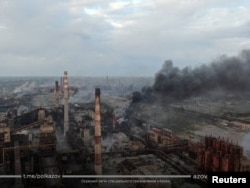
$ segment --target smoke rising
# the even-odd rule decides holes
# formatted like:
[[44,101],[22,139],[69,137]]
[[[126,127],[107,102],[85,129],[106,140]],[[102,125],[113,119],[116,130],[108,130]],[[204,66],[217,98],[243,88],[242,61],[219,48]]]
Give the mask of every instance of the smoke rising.
[[102,146],[105,147],[107,152],[109,152],[115,142],[115,141],[114,137],[108,137],[102,141]]
[[14,89],[13,93],[15,93],[15,94],[29,91],[33,91],[32,90],[35,86],[36,85],[34,81],[26,81],[25,83],[18,87]]
[[108,137],[102,141],[102,146],[106,148],[106,151],[110,151],[114,144],[119,145],[117,146],[122,146],[123,144],[124,143],[129,141],[129,139],[124,133],[121,132],[113,134],[111,137]]
[[30,109],[26,106],[22,105],[20,105],[17,110],[17,115],[19,116],[23,114],[23,113],[27,113],[29,110]]
[[244,155],[247,155],[245,156],[250,157],[250,144],[249,146],[250,140],[250,133],[249,133],[244,136],[241,144],[244,149]]
[[[69,103],[73,103],[71,104],[78,103],[89,103],[94,101],[94,98],[93,91],[85,90],[79,90],[75,95],[71,96],[70,95],[69,102]],[[62,103],[63,105],[63,100]]]
[[164,95],[162,96],[178,99],[183,99],[189,97],[200,95],[204,93],[209,91],[218,89],[226,91],[235,92],[242,92],[250,90],[250,50],[244,50],[237,56],[231,57],[223,56],[215,61],[208,65],[204,65],[194,68],[187,67],[180,69],[174,66],[171,60],[167,60],[163,65],[161,70],[157,73],[155,78],[155,82],[152,88],[148,88],[143,91],[150,93],[154,92]]

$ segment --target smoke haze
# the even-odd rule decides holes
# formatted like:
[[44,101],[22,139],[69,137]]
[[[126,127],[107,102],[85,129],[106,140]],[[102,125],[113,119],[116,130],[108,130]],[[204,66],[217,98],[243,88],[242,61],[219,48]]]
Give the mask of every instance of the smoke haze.
[[244,50],[237,56],[231,57],[223,56],[215,61],[208,65],[203,65],[199,67],[193,68],[187,67],[180,69],[174,66],[171,60],[167,60],[163,65],[161,70],[157,73],[155,78],[155,82],[152,88],[148,88],[144,91],[153,92],[164,95],[162,96],[178,99],[183,99],[189,97],[200,95],[204,93],[212,90],[221,89],[225,91],[236,92],[241,92],[248,91],[250,87],[250,50]]
[[25,83],[18,87],[14,89],[13,93],[17,94],[18,93],[26,92],[30,91],[34,88],[35,88],[36,83],[33,81],[26,81]]

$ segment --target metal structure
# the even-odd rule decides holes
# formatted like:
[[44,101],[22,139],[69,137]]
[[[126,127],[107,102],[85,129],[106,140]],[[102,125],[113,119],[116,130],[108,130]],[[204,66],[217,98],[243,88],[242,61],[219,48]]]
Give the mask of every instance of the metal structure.
[[59,88],[58,81],[55,81],[55,109],[58,109],[59,107]]
[[101,149],[101,122],[100,105],[100,88],[96,88],[95,91],[95,173],[98,175],[102,175],[102,166]]
[[68,86],[68,75],[67,71],[64,71],[63,86],[64,84],[64,136],[65,136],[69,128],[69,117],[68,102],[69,97]]
[[207,172],[210,171],[222,171],[226,172],[231,171],[241,171],[241,161],[243,157],[243,148],[240,146],[236,144],[230,143],[230,142],[223,139],[217,138],[210,136],[206,136],[205,138],[205,142],[204,146],[200,144],[197,153],[197,159],[198,167],[203,170]]

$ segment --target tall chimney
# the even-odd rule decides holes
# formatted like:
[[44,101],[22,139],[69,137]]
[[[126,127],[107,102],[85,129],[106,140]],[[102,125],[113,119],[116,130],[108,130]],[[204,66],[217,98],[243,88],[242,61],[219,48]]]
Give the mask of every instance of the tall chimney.
[[55,81],[55,109],[58,109],[59,105],[59,88],[58,81]]
[[63,77],[61,77],[60,80],[60,86],[61,90],[60,88],[61,92],[63,92],[64,88],[63,87],[64,80],[63,82]]
[[95,171],[96,175],[102,175],[102,166],[101,149],[101,122],[100,105],[100,88],[96,88],[95,91]]
[[67,71],[64,71],[63,83],[64,87],[64,136],[66,136],[66,134],[69,128],[69,117],[68,102],[68,97],[69,99],[68,92],[68,76]]

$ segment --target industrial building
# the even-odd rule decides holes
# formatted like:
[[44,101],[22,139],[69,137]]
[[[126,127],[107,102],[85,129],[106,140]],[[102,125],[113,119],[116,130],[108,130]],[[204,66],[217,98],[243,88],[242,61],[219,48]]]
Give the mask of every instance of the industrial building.
[[250,171],[250,167],[249,160],[246,156],[243,155],[243,149],[242,147],[223,138],[216,138],[212,136],[206,136],[204,139],[204,143],[201,142],[197,143],[193,143],[189,142],[188,150],[189,150],[190,157],[191,157],[197,160],[197,164],[200,170],[204,172],[229,172],[236,171],[234,172],[246,171]]
[[[129,157],[124,159],[120,164],[120,166],[121,174],[126,175],[164,175],[168,170],[171,171],[172,169],[172,173],[179,173],[174,171],[174,169],[167,165],[167,163],[158,158],[154,155],[152,154],[148,154],[150,155],[139,155],[135,157]],[[164,184],[159,182],[155,183],[142,183],[138,186],[141,187],[171,187],[171,180],[168,180],[168,183],[164,183]]]
[[156,128],[152,128],[149,132],[149,140],[154,142],[157,143],[158,146],[165,146],[169,144],[173,144],[177,142],[177,138],[172,132],[172,131],[166,128],[160,129]]
[[[148,175],[152,176],[163,175],[179,175],[213,171],[250,171],[250,162],[248,157],[244,155],[244,148],[225,139],[208,136],[204,137],[203,141],[195,142],[191,139],[184,139],[178,136],[171,128],[167,128],[160,124],[131,116],[127,111],[126,101],[131,101],[131,98],[113,97],[101,89],[111,91],[104,86],[96,87],[90,93],[92,101],[84,101],[81,97],[79,102],[70,102],[72,98],[80,89],[74,86],[70,86],[70,77],[65,70],[59,81],[53,81],[54,88],[34,88],[32,95],[25,95],[25,103],[29,101],[33,95],[46,95],[51,103],[37,107],[32,106],[31,110],[20,110],[20,106],[24,102],[22,98],[10,100],[0,100],[0,159],[1,163],[0,174],[21,175],[45,174],[59,176],[55,178],[45,178],[37,180],[29,178],[16,178],[14,182],[10,179],[0,183],[10,187],[83,187],[79,179],[62,178],[66,176],[77,175]],[[129,184],[130,187],[178,187],[187,180],[162,179],[169,183],[151,183]],[[184,109],[173,107],[169,108],[175,113],[183,113]],[[202,119],[208,116],[198,114]],[[245,123],[243,127],[247,129],[249,124]],[[202,186],[204,182],[194,182]],[[188,111],[189,115],[198,113]],[[121,104],[122,108],[116,109]],[[105,186],[100,184],[94,186]]]

